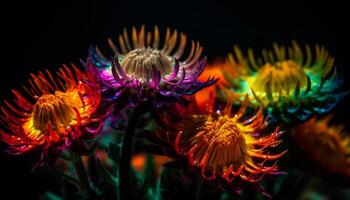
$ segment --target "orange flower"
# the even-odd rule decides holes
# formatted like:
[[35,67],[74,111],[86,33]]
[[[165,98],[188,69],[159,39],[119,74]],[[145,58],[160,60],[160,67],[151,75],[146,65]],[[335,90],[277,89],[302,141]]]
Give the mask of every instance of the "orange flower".
[[[201,174],[205,179],[212,180],[218,178],[222,178],[230,183],[238,177],[247,182],[254,183],[258,183],[264,175],[271,174],[279,174],[276,161],[287,152],[286,151],[274,155],[269,153],[269,148],[277,146],[282,141],[278,139],[282,132],[278,128],[272,133],[264,136],[259,132],[265,125],[265,119],[260,109],[255,115],[248,119],[243,120],[249,101],[247,96],[243,104],[237,113],[231,114],[233,99],[231,95],[224,109],[213,111],[212,107],[208,109],[196,108],[202,109],[188,117],[176,126],[180,129],[176,136],[174,147],[177,154],[187,157],[189,164],[201,170]],[[273,164],[269,164],[271,161],[275,161]]]
[[350,176],[350,137],[343,132],[344,127],[340,125],[336,126],[337,125],[330,126],[329,123],[331,117],[330,115],[320,120],[317,120],[316,117],[312,118],[308,121],[292,130],[292,134],[293,138],[302,150],[306,152],[310,160],[312,160],[324,169],[330,172],[336,173],[344,175]]
[[37,75],[32,74],[29,83],[29,87],[25,86],[23,88],[25,92],[22,93],[16,90],[12,90],[14,97],[14,104],[4,100],[4,104],[1,108],[2,115],[0,120],[3,124],[3,129],[0,130],[0,139],[9,145],[9,152],[15,154],[22,154],[41,147],[42,154],[39,160],[41,164],[50,152],[55,156],[63,150],[75,144],[79,146],[80,139],[87,138],[91,138],[97,135],[103,126],[103,123],[109,112],[97,112],[98,107],[100,106],[101,100],[99,85],[95,76],[91,71],[83,72],[73,65],[71,69],[65,65],[57,72],[58,77],[54,77],[50,71],[46,70],[46,74],[40,71]]

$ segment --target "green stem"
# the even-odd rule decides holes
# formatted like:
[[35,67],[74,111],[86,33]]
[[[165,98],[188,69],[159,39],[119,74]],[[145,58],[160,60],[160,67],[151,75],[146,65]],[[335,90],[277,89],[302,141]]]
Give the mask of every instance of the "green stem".
[[201,189],[203,184],[203,180],[201,179],[197,180],[197,184],[196,182],[197,185],[195,193],[195,200],[200,200],[201,196]]
[[[89,179],[88,174],[86,170],[80,155],[74,154],[73,155],[74,161],[73,161],[76,173],[78,177],[79,181],[79,185],[81,190],[85,195],[89,195],[89,194],[92,190]],[[88,198],[89,200],[89,197]]]
[[135,132],[137,125],[138,122],[140,118],[145,112],[145,110],[146,106],[142,105],[140,105],[135,108],[130,117],[127,125],[122,145],[121,156],[121,160],[119,174],[120,182],[119,189],[120,199],[123,200],[130,200],[132,192],[131,187],[131,158],[133,150],[133,147]]

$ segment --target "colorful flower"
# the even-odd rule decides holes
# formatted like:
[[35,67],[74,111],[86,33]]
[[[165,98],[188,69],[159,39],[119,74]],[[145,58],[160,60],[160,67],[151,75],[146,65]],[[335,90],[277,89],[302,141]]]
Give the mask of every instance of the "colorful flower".
[[[282,140],[279,138],[282,132],[277,127],[273,133],[265,133],[266,122],[261,109],[254,115],[249,117],[246,112],[249,102],[248,95],[237,113],[232,113],[233,96],[229,95],[230,97],[226,105],[222,107],[218,101],[215,106],[207,106],[203,107],[198,105],[193,97],[190,106],[181,108],[177,106],[175,115],[182,117],[181,121],[171,117],[172,112],[168,113],[164,116],[164,125],[167,131],[157,133],[157,138],[152,138],[154,135],[149,134],[152,142],[163,148],[159,151],[149,147],[150,151],[163,153],[179,161],[184,160],[189,167],[182,167],[185,169],[193,169],[201,175],[205,179],[210,181],[215,180],[220,182],[223,181],[235,189],[238,184],[232,185],[231,183],[235,180],[251,183],[266,194],[264,189],[259,184],[260,180],[266,175],[274,175],[282,173],[278,169],[277,160],[284,155],[287,151],[280,153],[273,154],[271,148],[280,144]],[[214,101],[208,99],[209,103]]]
[[253,117],[243,120],[249,101],[247,97],[245,102],[236,114],[231,114],[232,102],[228,102],[226,107],[221,111],[219,110],[215,112],[196,115],[191,116],[191,120],[183,125],[184,129],[179,132],[176,138],[175,147],[177,152],[187,156],[190,164],[201,169],[201,173],[204,178],[211,180],[219,177],[223,178],[230,183],[238,176],[245,181],[253,183],[259,182],[263,175],[268,174],[273,174],[278,172],[276,163],[271,166],[267,166],[267,161],[276,160],[282,156],[287,152],[284,152],[274,155],[268,153],[267,148],[278,145],[282,141],[278,139],[282,132],[277,128],[274,132],[266,136],[262,136],[259,132],[264,125],[265,120],[260,109]]
[[312,52],[309,46],[305,44],[305,50],[300,47],[296,42],[293,42],[291,47],[281,47],[273,43],[274,50],[262,50],[262,57],[255,58],[253,51],[250,48],[245,56],[238,47],[234,48],[234,55],[230,53],[226,61],[232,66],[224,68],[224,74],[227,80],[231,85],[232,90],[242,98],[248,93],[252,100],[252,104],[259,106],[263,106],[274,119],[288,122],[294,119],[303,121],[315,114],[326,113],[334,107],[344,95],[344,92],[338,91],[339,87],[343,82],[338,78],[334,64],[334,58],[330,56],[327,50],[323,47],[316,46],[315,51],[315,57],[312,56]]
[[95,75],[89,71],[83,72],[73,65],[71,69],[65,65],[57,72],[57,77],[54,77],[50,71],[46,70],[46,73],[40,72],[36,75],[32,74],[29,80],[29,86],[23,86],[24,92],[22,93],[16,90],[12,90],[15,98],[13,104],[5,100],[3,106],[1,106],[1,122],[4,128],[0,130],[0,139],[9,145],[9,152],[13,154],[23,154],[37,149],[41,149],[41,155],[38,164],[43,164],[47,160],[48,156],[56,158],[60,152],[70,147],[77,148],[81,147],[81,139],[90,139],[96,136],[103,127],[104,120],[110,112],[101,108],[101,98],[98,84]]
[[216,80],[209,78],[204,82],[197,81],[197,79],[204,69],[206,65],[206,57],[200,59],[202,48],[198,42],[191,42],[190,54],[186,58],[182,57],[185,50],[187,38],[183,33],[178,34],[176,30],[172,32],[168,28],[162,46],[160,46],[160,39],[158,27],[156,26],[153,33],[149,32],[145,32],[144,25],[139,32],[133,27],[130,42],[128,33],[125,28],[123,34],[119,35],[119,40],[118,47],[109,39],[109,45],[114,53],[114,57],[110,60],[105,58],[97,47],[92,47],[89,52],[89,57],[87,65],[95,66],[101,80],[105,86],[113,91],[109,93],[115,99],[124,96],[132,107],[146,101],[152,102],[155,107],[160,107],[174,101],[184,102],[183,95],[191,95],[205,87],[214,84]]
[[339,125],[334,125],[330,126],[329,122],[331,119],[331,115],[319,120],[315,117],[300,125],[293,129],[292,130],[292,136],[297,145],[304,151],[308,154],[308,159],[313,161],[317,166],[321,166],[325,170],[334,173],[350,176],[350,137],[343,131],[345,126]]

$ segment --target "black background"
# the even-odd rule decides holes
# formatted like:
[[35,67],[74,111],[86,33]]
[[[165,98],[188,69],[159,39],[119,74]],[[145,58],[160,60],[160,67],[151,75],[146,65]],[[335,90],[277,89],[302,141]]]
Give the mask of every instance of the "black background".
[[[350,61],[347,28],[349,28],[349,12],[345,3],[334,1],[321,2],[317,1],[281,1],[277,3],[262,1],[241,1],[218,2],[202,1],[196,2],[162,1],[158,2],[146,1],[124,1],[74,1],[70,2],[62,1],[32,2],[14,2],[1,6],[1,32],[3,33],[1,47],[5,51],[1,54],[0,71],[0,94],[1,100],[9,98],[10,88],[19,87],[29,78],[29,73],[47,68],[56,69],[63,63],[78,62],[78,58],[86,58],[89,45],[105,43],[108,37],[115,37],[125,27],[130,28],[134,25],[138,27],[143,24],[152,29],[153,25],[159,25],[162,31],[166,27],[172,27],[187,34],[190,39],[200,40],[205,49],[205,54],[212,58],[216,56],[225,56],[232,48],[234,43],[244,48],[249,47],[259,48],[270,47],[272,42],[276,41],[283,44],[288,44],[293,38],[301,43],[320,44],[325,45],[336,58],[336,63],[345,80],[345,87],[349,88],[349,73]],[[0,199],[38,199],[38,195],[53,185],[41,170],[30,173],[32,162],[31,155],[15,157],[1,153],[0,162]],[[337,120],[349,124],[348,114],[350,109],[348,96],[337,108],[334,112]]]

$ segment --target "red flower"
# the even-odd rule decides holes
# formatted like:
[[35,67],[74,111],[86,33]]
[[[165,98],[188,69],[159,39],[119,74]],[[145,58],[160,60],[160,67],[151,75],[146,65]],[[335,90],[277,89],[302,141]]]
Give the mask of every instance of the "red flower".
[[99,85],[94,74],[89,72],[83,72],[73,65],[71,69],[65,65],[59,71],[56,78],[46,69],[46,73],[40,72],[36,75],[32,74],[29,82],[29,86],[23,86],[24,94],[16,90],[12,90],[15,98],[12,104],[5,100],[3,106],[1,106],[1,120],[3,127],[0,131],[0,139],[9,145],[9,152],[13,154],[22,154],[37,149],[41,149],[41,156],[38,164],[42,164],[49,154],[57,158],[58,153],[70,147],[75,148],[81,146],[81,139],[86,139],[95,137],[103,127],[104,119],[108,116],[109,112],[97,112],[101,102],[101,98],[99,89]]
[[262,191],[264,195],[268,195],[259,183],[263,176],[281,174],[277,165],[277,160],[284,155],[287,151],[275,154],[271,150],[282,142],[280,138],[281,132],[278,128],[272,133],[262,132],[266,125],[266,121],[260,109],[255,115],[250,117],[246,114],[249,101],[247,95],[244,101],[238,112],[232,112],[232,105],[234,97],[230,94],[226,106],[222,107],[220,102],[215,103],[213,98],[215,94],[211,95],[204,104],[197,105],[197,94],[191,99],[189,108],[176,105],[174,110],[169,111],[163,117],[164,126],[167,130],[165,136],[159,131],[157,135],[158,139],[154,139],[151,134],[149,136],[154,143],[158,143],[164,146],[161,150],[157,150],[152,147],[149,151],[160,152],[177,159],[173,162],[167,165],[180,167],[175,163],[187,163],[187,167],[182,167],[186,170],[199,172],[203,178],[210,181],[215,180],[220,182],[224,181],[231,187],[235,189],[237,185],[230,184],[234,181],[251,183],[257,188]]
[[237,113],[231,115],[232,100],[229,101],[224,109],[211,112],[205,110],[189,117],[181,127],[184,127],[177,134],[174,146],[178,154],[187,156],[190,165],[200,168],[201,174],[205,179],[212,180],[220,177],[231,183],[235,178],[239,177],[246,182],[258,183],[265,174],[276,174],[278,171],[276,163],[269,165],[267,161],[274,161],[284,155],[287,151],[274,155],[270,154],[268,148],[278,145],[282,141],[278,139],[282,132],[278,128],[272,133],[262,137],[259,131],[264,127],[264,117],[260,109],[253,117],[242,120],[249,102],[247,97],[245,101]]

